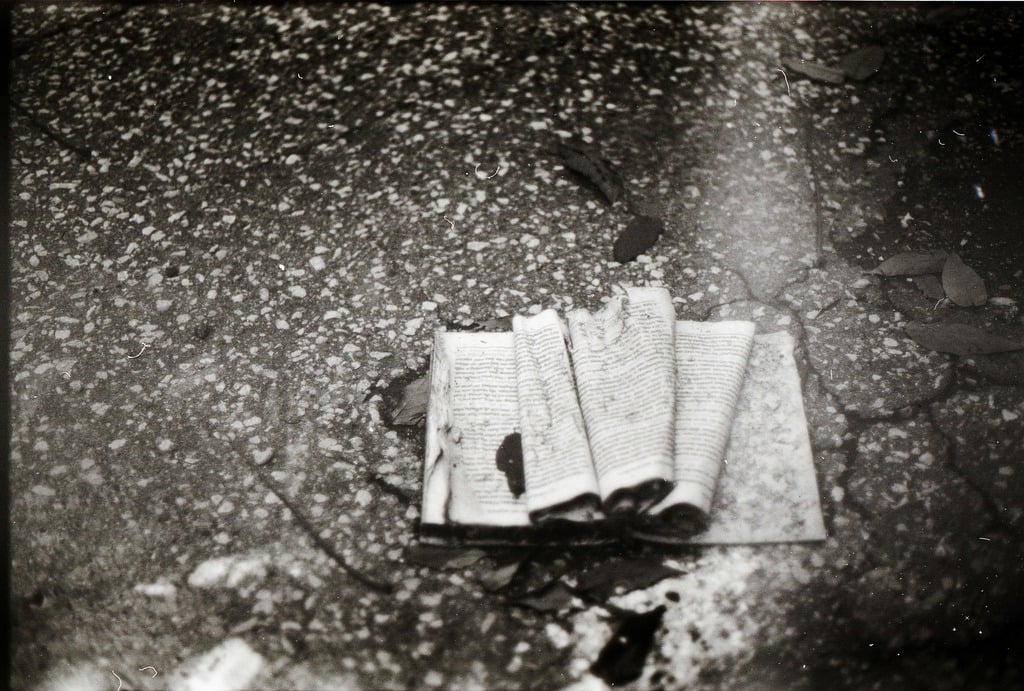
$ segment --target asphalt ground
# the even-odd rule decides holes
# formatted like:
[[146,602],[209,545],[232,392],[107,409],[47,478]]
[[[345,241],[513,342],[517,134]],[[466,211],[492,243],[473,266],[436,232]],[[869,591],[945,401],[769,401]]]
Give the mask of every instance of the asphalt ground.
[[[11,112],[11,482],[13,685],[17,688],[605,688],[592,666],[626,610],[666,609],[635,687],[717,689],[1020,688],[1024,407],[1024,354],[949,355],[923,347],[907,335],[906,323],[966,324],[1011,339],[1024,338],[1024,241],[1021,232],[1021,17],[1016,5],[268,5],[24,6],[13,9]],[[683,319],[752,318],[761,331],[789,330],[796,338],[828,538],[823,544],[659,550],[637,545],[498,553],[444,569],[415,562],[423,432],[388,427],[388,384],[426,368],[433,331],[545,308],[597,307],[617,282],[667,286]],[[637,555],[660,561],[682,573],[600,603],[576,596],[544,611],[485,585],[495,565],[522,559],[511,590],[575,585],[586,568]],[[882,260],[910,250],[956,252],[986,282],[986,303],[963,308],[907,278],[865,274]],[[835,84],[802,76],[782,59],[793,56],[829,65],[866,44],[886,51],[876,74]],[[621,176],[624,194],[613,203],[557,157],[557,144],[584,141]],[[667,229],[649,253],[625,265],[612,260],[612,244],[634,216],[658,216]]]

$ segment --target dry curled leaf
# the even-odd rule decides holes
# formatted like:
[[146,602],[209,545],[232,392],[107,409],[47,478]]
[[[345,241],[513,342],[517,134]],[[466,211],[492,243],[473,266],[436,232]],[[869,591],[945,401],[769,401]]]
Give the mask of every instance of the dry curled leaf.
[[634,218],[616,240],[613,247],[613,257],[615,261],[622,263],[633,261],[638,256],[643,254],[653,246],[664,231],[664,224],[661,219],[649,216],[639,216]]
[[667,577],[682,573],[654,559],[624,559],[604,563],[588,570],[581,575],[577,582],[577,589],[598,599],[603,600],[615,594],[617,588],[622,587],[627,592],[651,585]]
[[959,323],[942,323],[928,324],[917,322],[910,322],[905,326],[906,333],[920,346],[938,352],[960,355],[985,354],[1024,350],[1024,342],[989,333],[970,325]]
[[620,623],[591,667],[591,672],[613,687],[631,682],[639,678],[643,672],[646,659],[653,644],[655,635],[661,625],[666,606],[662,605],[649,612],[633,614]]
[[500,590],[508,586],[518,571],[522,562],[515,561],[483,572],[478,577],[484,588],[489,591],[495,591]]
[[972,269],[964,263],[958,255],[954,253],[947,258],[942,270],[942,286],[947,296],[956,304],[960,306],[984,306],[987,301],[987,293],[983,279]]
[[945,297],[945,293],[941,283],[938,277],[932,274],[913,275],[914,283],[927,299],[939,300]]
[[969,8],[958,3],[939,4],[938,8],[930,11],[925,15],[925,21],[934,24],[942,24],[951,21],[965,18],[971,13]]
[[557,155],[565,167],[579,174],[596,187],[610,204],[614,204],[622,195],[624,191],[620,178],[596,150],[591,147],[581,144],[568,144],[560,142],[556,145]]
[[480,549],[453,548],[416,543],[405,548],[404,555],[405,562],[436,569],[461,569],[472,565],[487,555]]
[[462,329],[468,331],[495,332],[506,331],[511,330],[511,326],[512,322],[511,317],[496,318],[481,320],[473,320],[472,323]]
[[845,75],[843,71],[826,66],[819,63],[809,62],[799,58],[793,57],[781,59],[784,66],[793,71],[804,75],[816,80],[835,84],[839,84],[844,81]]
[[562,581],[557,581],[537,593],[523,597],[509,600],[510,604],[525,607],[539,611],[546,612],[560,611],[568,608],[572,604],[573,593]]
[[910,276],[924,274],[938,274],[942,271],[948,256],[947,252],[939,251],[929,252],[903,252],[892,256],[867,273],[889,277],[898,276]]
[[858,80],[863,80],[875,74],[879,69],[884,59],[885,51],[880,45],[868,45],[843,56],[835,66],[848,77]]
[[425,418],[429,396],[429,382],[427,376],[422,376],[405,385],[394,409],[391,418],[391,424],[398,426],[416,426]]
[[570,568],[565,558],[557,558],[553,559],[543,550],[537,550],[522,561],[509,585],[510,597],[519,598],[540,592],[562,578]]

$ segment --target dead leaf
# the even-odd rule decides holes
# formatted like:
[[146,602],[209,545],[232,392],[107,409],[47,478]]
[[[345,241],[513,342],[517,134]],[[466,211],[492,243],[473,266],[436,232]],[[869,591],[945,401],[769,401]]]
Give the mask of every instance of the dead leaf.
[[521,434],[517,432],[506,435],[495,454],[495,463],[498,470],[504,474],[510,492],[518,499],[525,491],[525,483]]
[[613,257],[615,261],[622,263],[633,261],[638,256],[643,254],[655,244],[664,231],[664,224],[661,219],[649,216],[636,216],[616,240],[613,247]]
[[928,324],[917,322],[910,322],[905,326],[906,333],[919,345],[933,351],[958,355],[985,354],[1024,350],[1024,342],[989,333],[970,325],[959,323],[944,323]]
[[968,8],[957,3],[941,4],[937,9],[932,10],[927,13],[924,21],[935,24],[942,24],[949,21],[963,18],[969,16],[970,12]]
[[392,415],[391,424],[398,426],[416,426],[425,418],[429,396],[429,382],[427,376],[422,376],[407,384],[404,388]]
[[404,559],[408,563],[431,568],[448,570],[465,568],[474,564],[487,555],[480,549],[454,548],[416,543],[406,547],[404,551]]
[[485,571],[478,576],[479,580],[486,590],[493,592],[504,588],[508,586],[516,574],[521,564],[520,560]]
[[916,286],[921,290],[925,297],[934,300],[939,300],[945,297],[945,293],[939,278],[933,274],[913,275],[913,280]]
[[474,319],[472,323],[462,331],[512,331],[512,316],[502,316],[494,319],[486,319],[478,320]]
[[880,45],[868,45],[843,56],[835,66],[847,76],[857,80],[863,80],[875,74],[879,69],[885,57],[885,50]]
[[525,607],[544,612],[555,612],[567,609],[572,603],[573,593],[562,581],[557,581],[536,594],[509,600],[510,604]]
[[602,601],[613,595],[620,586],[627,592],[649,586],[667,577],[682,573],[654,559],[623,559],[604,563],[588,570],[578,578],[577,590],[587,593]]
[[569,569],[567,560],[563,557],[553,558],[549,550],[541,548],[533,551],[522,562],[510,583],[511,597],[518,598],[540,592],[562,578]]
[[506,317],[483,319],[474,319],[467,317],[445,320],[445,328],[450,331],[485,332],[499,332],[511,330],[512,318]]
[[613,687],[631,682],[639,678],[643,672],[646,659],[653,644],[655,635],[661,625],[666,606],[662,605],[649,612],[634,614],[625,619],[617,628],[591,667],[591,672]]
[[556,146],[556,152],[564,166],[582,176],[597,188],[610,204],[614,204],[622,195],[624,191],[620,178],[595,148],[582,144],[569,144],[558,142]]
[[960,306],[984,306],[987,301],[987,293],[983,279],[972,269],[964,263],[958,255],[954,253],[949,255],[942,270],[942,284],[946,295],[956,304]]
[[792,57],[782,59],[783,65],[793,71],[804,75],[816,80],[835,84],[839,84],[844,81],[845,75],[843,71],[826,66],[819,63],[809,62],[799,58]]
[[867,273],[889,277],[898,276],[908,276],[924,274],[941,273],[948,256],[947,252],[939,251],[930,252],[903,252],[892,256]]

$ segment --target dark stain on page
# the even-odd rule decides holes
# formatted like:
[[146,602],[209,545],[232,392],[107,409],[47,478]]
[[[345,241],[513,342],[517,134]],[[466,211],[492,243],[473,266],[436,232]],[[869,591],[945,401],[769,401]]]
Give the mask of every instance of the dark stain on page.
[[495,460],[497,469],[505,475],[510,492],[518,499],[525,491],[525,482],[523,466],[523,457],[520,433],[516,432],[506,436],[496,451]]

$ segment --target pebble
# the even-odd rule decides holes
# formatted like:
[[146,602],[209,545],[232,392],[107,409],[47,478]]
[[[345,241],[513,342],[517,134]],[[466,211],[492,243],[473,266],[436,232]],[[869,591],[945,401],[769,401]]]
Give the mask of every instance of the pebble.
[[253,454],[254,463],[261,466],[267,464],[272,458],[274,454],[274,448],[257,449]]
[[212,558],[198,565],[188,577],[187,582],[190,587],[200,589],[225,588],[235,588],[253,581],[262,581],[267,575],[266,566],[267,558],[261,555],[253,556],[232,555],[228,556]]
[[140,583],[133,587],[133,591],[144,595],[148,597],[166,599],[173,599],[177,593],[176,587],[165,579],[159,579],[156,582],[147,584]]
[[182,668],[173,672],[167,680],[167,686],[178,691],[242,691],[246,689],[254,688],[253,683],[266,667],[265,659],[240,638],[229,638],[208,652],[192,660]]

